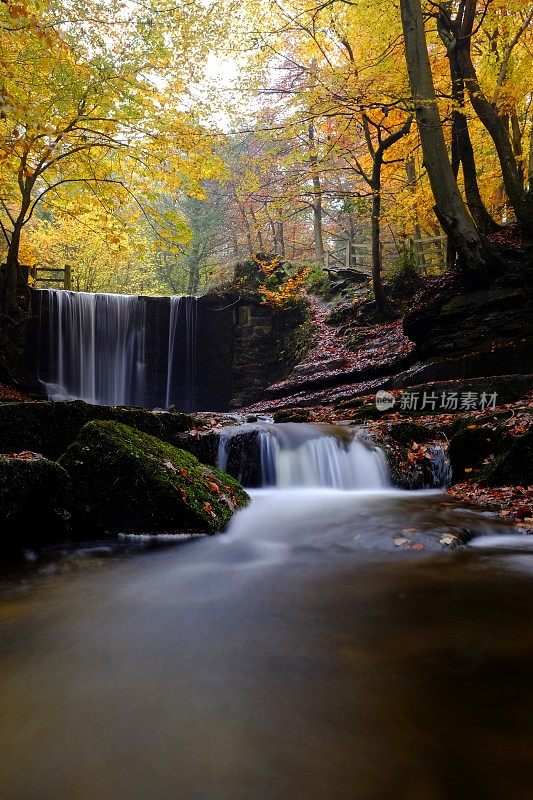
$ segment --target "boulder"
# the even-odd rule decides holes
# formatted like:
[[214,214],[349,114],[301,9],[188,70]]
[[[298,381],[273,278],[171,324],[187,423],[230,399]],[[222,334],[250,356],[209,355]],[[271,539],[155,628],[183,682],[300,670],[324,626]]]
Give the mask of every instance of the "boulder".
[[0,451],[15,452],[22,450],[32,450],[52,459],[58,458],[77,437],[85,424],[92,420],[111,420],[124,423],[139,430],[173,443],[178,443],[180,434],[195,427],[199,422],[191,415],[180,413],[161,414],[143,409],[123,407],[112,407],[91,405],[77,399],[76,401],[46,401],[31,403],[16,402],[0,404]]
[[387,431],[372,437],[375,442],[383,451],[387,459],[390,479],[393,485],[399,488],[413,490],[448,486],[450,482],[450,466],[445,443],[441,440],[442,433],[437,429],[433,429],[409,422],[386,425]]
[[480,475],[481,480],[492,486],[517,485],[528,486],[533,484],[533,426],[528,431],[520,435],[510,436],[505,437],[500,450],[496,454],[494,460],[485,467]]
[[219,470],[202,465],[192,454],[121,423],[110,421],[92,421],[85,425],[76,441],[70,446],[59,462],[70,475],[73,489],[73,521],[83,528],[95,528],[107,532],[198,532],[213,533],[222,529],[229,521],[234,511],[248,503],[248,495],[234,479]]
[[458,482],[465,478],[465,471],[470,473],[474,470],[479,471],[484,460],[494,453],[502,436],[495,429],[487,427],[479,427],[474,423],[458,431],[450,440],[448,451],[452,469],[453,482]]
[[32,452],[23,452],[18,454],[0,455],[0,523],[2,530],[15,533],[17,544],[43,541],[52,530],[57,539],[61,536],[69,515],[65,510],[67,503],[69,476],[60,465]]
[[521,340],[528,340],[527,346],[523,348],[522,363],[513,365],[513,372],[528,371],[530,360],[527,351],[530,347],[533,334],[533,296],[530,290],[530,265],[526,261],[522,264],[510,264],[505,274],[494,277],[487,274],[480,275],[473,271],[455,282],[442,278],[442,288],[430,286],[418,304],[404,318],[404,332],[416,344],[418,355],[423,358],[451,353],[485,349],[490,353],[495,344],[501,345],[507,343],[513,348],[518,347]]

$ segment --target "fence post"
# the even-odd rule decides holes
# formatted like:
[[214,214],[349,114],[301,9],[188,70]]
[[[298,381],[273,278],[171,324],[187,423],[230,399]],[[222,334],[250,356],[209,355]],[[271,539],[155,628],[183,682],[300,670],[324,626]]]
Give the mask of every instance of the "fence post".
[[71,290],[71,267],[70,263],[65,265],[64,280],[64,289],[69,290]]

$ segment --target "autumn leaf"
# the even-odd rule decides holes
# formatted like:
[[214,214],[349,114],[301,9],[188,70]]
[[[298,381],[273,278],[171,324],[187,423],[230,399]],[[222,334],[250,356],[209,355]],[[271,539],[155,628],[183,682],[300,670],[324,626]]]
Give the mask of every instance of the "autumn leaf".
[[184,503],[188,504],[188,493],[186,489],[184,487],[178,486],[176,488],[182,499]]
[[457,538],[455,535],[451,534],[444,534],[439,541],[440,544],[450,546],[457,543]]
[[210,503],[206,501],[205,501],[202,506],[204,511],[205,512],[211,516],[211,517],[216,518],[216,515]]
[[397,547],[399,547],[409,543],[409,539],[408,539],[404,537],[398,537],[393,540],[393,544]]

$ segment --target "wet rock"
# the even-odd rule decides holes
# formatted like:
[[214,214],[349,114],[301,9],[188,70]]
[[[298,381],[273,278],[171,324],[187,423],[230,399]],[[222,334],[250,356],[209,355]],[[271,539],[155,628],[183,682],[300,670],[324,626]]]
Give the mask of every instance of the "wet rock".
[[290,409],[281,409],[274,412],[273,417],[275,423],[294,422],[307,422],[312,421],[312,414],[310,410],[306,408],[292,408]]
[[474,425],[468,425],[457,433],[451,438],[448,450],[452,468],[453,482],[461,481],[465,476],[465,469],[469,473],[480,468],[484,460],[495,451],[501,437],[494,429],[483,427],[478,427]]
[[33,450],[53,459],[58,458],[77,437],[85,424],[92,420],[111,420],[124,423],[141,431],[171,442],[177,442],[181,433],[195,427],[197,420],[191,415],[179,413],[162,414],[138,408],[112,407],[90,405],[82,401],[65,401],[61,402],[44,401],[32,403],[10,403],[0,404],[0,450],[7,452],[14,452],[22,450]]
[[16,534],[17,543],[36,543],[44,540],[52,532],[57,538],[65,528],[69,515],[65,510],[68,494],[69,476],[61,466],[37,454],[30,453],[0,455],[0,524],[3,532],[12,532]]
[[394,486],[405,489],[441,488],[449,485],[451,478],[450,464],[445,442],[438,439],[438,431],[414,423],[406,422],[388,425],[386,433],[374,434],[372,438],[384,452],[387,459],[390,479]]
[[480,479],[491,486],[515,485],[526,486],[533,484],[533,427],[521,435],[509,436],[505,438],[493,461],[480,472]]
[[197,531],[213,533],[223,528],[229,521],[234,511],[248,503],[248,496],[239,484],[227,474],[201,464],[192,454],[123,424],[110,421],[92,421],[85,426],[77,439],[60,459],[60,463],[70,475],[73,488],[73,516],[81,528],[95,528],[108,533],[118,532]]

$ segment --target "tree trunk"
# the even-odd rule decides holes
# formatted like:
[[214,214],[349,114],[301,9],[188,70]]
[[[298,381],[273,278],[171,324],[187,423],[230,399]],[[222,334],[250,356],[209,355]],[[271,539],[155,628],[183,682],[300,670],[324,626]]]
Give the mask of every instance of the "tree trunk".
[[279,251],[280,256],[284,261],[286,254],[285,249],[284,228],[283,221],[276,221],[275,225],[277,233],[277,244]]
[[198,245],[193,245],[188,261],[189,272],[188,287],[188,295],[196,295],[199,289],[200,275],[200,255]]
[[[405,166],[407,178],[407,184],[411,193],[415,195],[416,171],[413,156],[406,159]],[[421,241],[415,243],[415,251],[418,265],[425,273],[426,267],[426,262],[423,244]],[[414,217],[414,229],[415,239],[422,240],[422,234],[418,214],[415,208]]]
[[452,96],[454,103],[454,108],[452,112],[452,168],[457,178],[459,164],[455,167],[454,159],[455,151],[463,169],[463,174],[466,202],[471,215],[479,231],[484,234],[488,234],[497,230],[498,226],[487,210],[480,193],[477,177],[474,152],[469,132],[467,119],[464,109],[464,85],[455,58],[454,50],[450,50],[448,54],[452,86]]
[[496,106],[491,103],[482,91],[471,56],[471,41],[476,8],[475,0],[465,0],[459,35],[455,31],[451,32],[457,36],[455,50],[456,62],[473,107],[477,115],[491,137],[497,151],[506,192],[517,219],[528,232],[533,233],[533,195],[524,192],[519,170],[513,147],[508,125],[498,113]]
[[17,286],[19,270],[19,252],[22,226],[17,222],[14,227],[8,248],[1,286],[0,305],[0,309],[2,313],[7,315],[16,314],[18,310],[17,295]]
[[485,262],[482,238],[469,215],[458,188],[449,159],[438,109],[426,42],[422,11],[420,0],[400,0],[400,4],[406,56],[411,89],[413,96],[425,164],[435,200],[435,212],[447,235],[451,237],[459,255],[459,263],[462,268],[482,267]]
[[378,312],[382,313],[388,309],[389,305],[383,286],[382,277],[382,258],[380,232],[381,200],[381,169],[383,157],[382,152],[378,150],[374,158],[372,173],[372,201],[371,224],[372,264],[372,279],[373,291]]
[[309,149],[310,154],[309,161],[311,167],[313,191],[313,200],[312,204],[313,212],[313,223],[315,254],[316,260],[320,265],[324,265],[324,257],[325,253],[323,239],[322,204],[321,182],[318,172],[318,159],[316,149],[315,127],[311,124],[308,129]]

